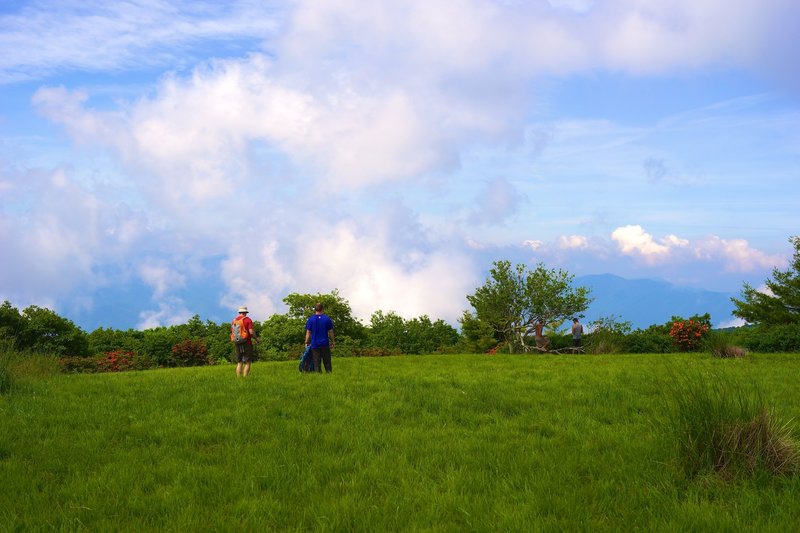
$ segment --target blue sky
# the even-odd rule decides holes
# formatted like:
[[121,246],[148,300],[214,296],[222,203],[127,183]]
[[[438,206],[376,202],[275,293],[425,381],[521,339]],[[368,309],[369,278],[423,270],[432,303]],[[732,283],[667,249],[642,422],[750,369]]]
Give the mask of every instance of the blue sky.
[[576,275],[610,273],[629,278],[657,278],[684,286],[736,293],[746,281],[759,287],[775,267],[785,267],[792,251],[786,239],[800,228],[800,51],[792,36],[800,18],[800,4],[792,0],[587,0],[295,1],[167,2],[158,0],[98,1],[3,1],[0,8],[0,300],[51,307],[87,329],[104,326],[143,328],[184,322],[194,314],[220,322],[245,303],[259,320],[286,310],[281,300],[289,293],[340,291],[363,320],[379,309],[411,317],[423,314],[455,322],[495,259],[565,268]]

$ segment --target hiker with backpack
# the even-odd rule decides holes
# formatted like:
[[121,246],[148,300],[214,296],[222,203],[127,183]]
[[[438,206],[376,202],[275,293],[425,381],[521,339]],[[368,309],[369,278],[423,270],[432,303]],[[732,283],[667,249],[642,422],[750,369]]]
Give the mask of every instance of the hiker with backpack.
[[253,341],[258,341],[253,328],[253,322],[247,315],[249,309],[245,306],[241,306],[238,311],[238,316],[231,322],[231,340],[234,344],[237,364],[236,371],[236,375],[242,377],[246,377],[249,373],[254,355]]
[[335,344],[332,320],[323,312],[323,305],[320,303],[316,303],[314,309],[316,313],[307,319],[306,328],[305,345],[311,348],[311,352],[313,357],[313,364],[316,371],[321,372],[320,359],[325,367],[326,373],[332,373],[331,353],[331,349]]

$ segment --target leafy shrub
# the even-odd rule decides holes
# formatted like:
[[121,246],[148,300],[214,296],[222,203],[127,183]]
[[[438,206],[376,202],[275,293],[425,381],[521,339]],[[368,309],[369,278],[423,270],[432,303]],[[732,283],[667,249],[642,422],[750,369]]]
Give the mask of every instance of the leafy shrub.
[[[571,334],[551,333],[546,336],[549,342],[548,350],[553,351],[560,351],[562,352],[566,349],[572,347],[572,338]],[[535,346],[535,339],[531,339],[532,346]]]
[[[295,360],[299,359],[304,348],[304,344],[297,344],[286,350],[281,350],[273,346],[270,346],[266,348],[261,347],[257,347],[255,351],[255,359],[261,361],[278,361]],[[262,342],[259,346],[263,346]]]
[[389,351],[398,350],[402,353],[409,354],[425,354],[455,346],[459,339],[458,333],[453,327],[441,320],[431,321],[429,317],[425,315],[407,320],[392,311],[385,313],[377,310],[371,317],[370,325],[367,331],[366,346],[383,349]]
[[186,339],[175,344],[171,350],[171,365],[183,367],[196,366],[201,366],[209,364],[208,351],[204,342],[198,340]]
[[619,353],[625,351],[625,336],[630,333],[631,327],[631,323],[627,321],[619,321],[614,315],[607,317],[601,317],[596,320],[589,323],[588,326],[589,333],[585,336],[585,349],[588,353],[599,354]]
[[98,371],[98,357],[74,356],[65,356],[58,359],[60,371],[64,373],[94,373]]
[[624,341],[624,352],[629,353],[669,353],[675,351],[675,345],[673,340],[668,334],[648,328],[647,330],[636,330],[625,336]]
[[760,471],[773,475],[793,474],[800,472],[800,452],[790,433],[788,425],[779,421],[773,412],[767,408],[757,391],[747,391],[737,384],[718,376],[712,377],[698,375],[672,381],[671,399],[673,403],[672,424],[677,436],[679,458],[687,475],[692,476],[708,471],[715,472],[727,480],[744,475],[750,476]]
[[800,352],[800,325],[790,325],[762,326],[738,328],[733,334],[738,343],[752,351],[765,353],[772,352]]

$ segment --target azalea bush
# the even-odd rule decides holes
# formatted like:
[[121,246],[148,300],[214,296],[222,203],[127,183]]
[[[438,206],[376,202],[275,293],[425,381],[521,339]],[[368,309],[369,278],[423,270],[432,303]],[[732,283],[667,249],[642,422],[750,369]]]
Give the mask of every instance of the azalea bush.
[[688,319],[681,319],[673,320],[669,335],[682,351],[689,351],[696,350],[702,343],[710,328],[710,317],[706,314],[701,317],[695,316]]
[[209,364],[208,350],[204,342],[199,340],[186,339],[172,346],[171,353],[171,366],[201,366]]
[[116,350],[107,352],[96,359],[96,367],[98,372],[118,372],[127,371],[135,369],[135,356],[134,352],[123,350]]

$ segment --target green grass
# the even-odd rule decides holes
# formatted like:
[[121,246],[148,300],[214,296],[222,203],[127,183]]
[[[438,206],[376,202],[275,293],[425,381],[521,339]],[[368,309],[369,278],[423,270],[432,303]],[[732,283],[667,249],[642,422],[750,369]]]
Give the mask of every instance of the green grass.
[[787,420],[800,418],[799,355],[753,355],[746,359],[719,360],[706,355],[669,355],[557,356],[412,356],[370,359],[335,359],[333,375],[300,375],[296,363],[256,363],[248,380],[236,380],[232,366],[89,375],[59,375],[30,383],[21,390],[0,396],[0,530],[147,530],[514,531],[565,530],[784,531],[796,529],[800,515],[800,478],[757,476],[731,481],[712,474],[687,476],[676,453],[677,439],[671,424],[675,375],[713,375],[754,384],[771,410]]

